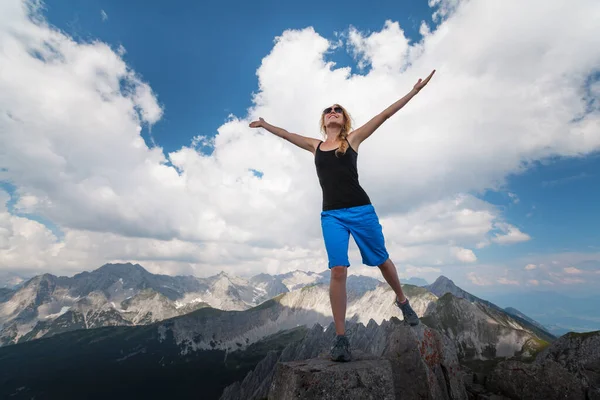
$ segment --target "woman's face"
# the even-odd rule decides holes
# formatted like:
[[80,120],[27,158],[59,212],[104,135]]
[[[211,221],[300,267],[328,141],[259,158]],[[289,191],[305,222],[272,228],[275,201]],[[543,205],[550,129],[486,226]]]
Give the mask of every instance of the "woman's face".
[[343,110],[339,105],[335,104],[323,110],[323,122],[326,127],[332,124],[343,126],[345,122],[345,118],[344,115]]

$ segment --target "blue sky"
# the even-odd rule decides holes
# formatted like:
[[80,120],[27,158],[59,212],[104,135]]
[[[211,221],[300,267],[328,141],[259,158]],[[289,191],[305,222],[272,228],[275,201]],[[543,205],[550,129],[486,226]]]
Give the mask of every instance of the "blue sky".
[[[382,1],[375,8],[363,1],[347,1],[341,6],[313,1],[301,2],[261,1],[257,3],[238,1],[204,3],[178,0],[168,3],[157,1],[99,1],[83,2],[71,0],[59,1],[45,1],[49,22],[73,36],[85,40],[101,40],[115,47],[122,45],[128,50],[123,59],[152,86],[165,110],[164,118],[151,130],[155,141],[167,151],[177,150],[198,134],[215,135],[217,127],[224,123],[230,113],[242,116],[251,104],[251,93],[257,90],[256,69],[272,48],[274,38],[287,29],[301,29],[312,26],[324,36],[334,40],[336,33],[346,33],[349,25],[355,23],[362,31],[380,30],[387,18],[400,21],[408,36],[417,36],[421,19],[432,19],[426,1]],[[334,51],[329,57],[341,66],[357,67],[354,60],[342,51]]]
[[[216,135],[216,129],[226,121],[229,114],[242,115],[251,104],[251,93],[257,90],[256,71],[265,55],[271,50],[273,39],[287,29],[302,29],[310,26],[330,39],[347,32],[349,24],[363,31],[379,31],[387,19],[399,21],[409,39],[418,40],[420,20],[433,23],[427,1],[382,1],[374,7],[362,1],[352,1],[339,5],[313,1],[292,3],[282,1],[197,3],[180,0],[168,3],[152,1],[46,1],[48,21],[75,37],[84,40],[100,39],[116,47],[122,45],[128,50],[123,59],[152,86],[165,110],[163,119],[152,128],[151,134],[156,143],[167,151],[174,151],[189,143],[194,135]],[[587,251],[600,248],[600,157],[592,155],[578,159],[554,159],[543,164],[539,163],[522,174],[508,177],[504,191],[479,194],[483,199],[501,207],[510,221],[535,239],[511,247],[510,251],[496,247],[479,252],[481,261],[490,262],[538,252]],[[343,51],[333,51],[328,58],[341,66],[349,66],[359,73],[355,60]],[[519,200],[517,204],[508,192],[515,194]]]
[[[510,176],[507,181],[506,188],[507,192],[489,192],[481,196],[486,200],[503,207],[506,217],[516,225],[523,228],[534,239],[512,247],[508,253],[502,248],[490,248],[489,254],[490,260],[513,257],[530,253],[547,253],[573,251],[594,251],[600,248],[600,192],[600,156],[596,154],[576,159],[555,159],[546,163],[538,163],[532,168],[520,175]],[[507,193],[514,193],[518,198],[517,204]]]
[[[254,140],[259,156],[249,156],[246,129],[249,113],[307,128],[306,135],[317,137],[313,122],[297,122],[329,101],[329,95],[304,93],[328,71],[321,65],[299,63],[321,57],[323,38],[344,45],[325,49],[323,59],[353,72],[341,81],[330,73],[331,92],[345,97],[362,122],[392,98],[378,79],[398,91],[408,90],[417,77],[424,77],[433,67],[439,70],[431,85],[393,119],[361,154],[362,176],[380,211],[403,273],[432,279],[445,273],[464,286],[482,290],[530,264],[542,265],[560,259],[560,270],[591,259],[600,266],[600,161],[597,126],[599,59],[586,55],[588,32],[573,29],[562,34],[579,43],[574,47],[554,37],[592,3],[559,12],[552,8],[524,22],[505,5],[494,9],[449,1],[401,1],[325,3],[321,2],[232,1],[207,4],[196,2],[46,0],[41,17],[61,31],[60,41],[74,40],[73,64],[54,77],[72,77],[43,93],[59,93],[68,117],[57,122],[54,114],[45,115],[49,128],[40,128],[31,117],[29,132],[39,129],[38,143],[52,143],[35,154],[54,154],[27,162],[27,145],[14,141],[14,159],[7,156],[0,188],[9,195],[7,213],[43,224],[50,232],[38,232],[44,256],[34,261],[14,255],[15,263],[2,268],[55,271],[70,263],[68,271],[87,270],[104,261],[140,261],[153,272],[209,274],[222,269],[237,273],[277,272],[307,266],[318,271],[323,257],[315,211],[296,211],[319,205],[319,190],[309,156],[284,149],[275,157],[267,150],[282,144],[263,137]],[[129,110],[115,100],[113,113],[98,115],[99,125],[76,122],[79,115],[94,115],[94,107],[75,110],[68,90],[75,81],[91,99],[105,76],[127,80],[115,66],[121,61],[140,78],[133,86],[153,93]],[[17,109],[28,82],[39,72],[41,81],[57,72],[49,62],[13,86],[4,82],[9,114],[42,115],[48,108]],[[392,159],[390,179],[384,178],[376,160],[392,156],[384,147],[413,149],[402,156],[414,164]],[[436,200],[460,224],[477,227],[476,232],[453,237],[452,222],[435,211]],[[399,61],[387,58],[392,41],[415,51]],[[199,135],[217,138],[218,144],[193,149],[192,140]],[[493,234],[509,236],[500,226],[517,232],[509,244],[493,243]],[[147,148],[131,145],[138,122]],[[587,103],[583,127],[568,124],[582,116],[576,102]],[[139,109],[150,109],[151,121],[127,117]],[[554,21],[564,22],[560,29],[534,36],[533,31],[555,25]],[[481,216],[472,220],[461,219],[460,206]],[[91,76],[100,71],[94,82],[79,82],[81,69]],[[249,214],[231,211],[240,209],[239,198],[248,199]],[[283,227],[254,228],[280,218]],[[452,206],[454,194],[467,195],[465,203]],[[14,220],[9,231],[18,233],[23,220]],[[535,6],[524,4],[521,15],[531,14]],[[439,229],[437,240],[422,234]],[[289,187],[303,187],[297,199]],[[418,53],[420,40],[426,44],[423,57]],[[518,281],[537,280],[543,279],[522,275]],[[512,284],[500,284],[499,290],[515,289]],[[424,21],[432,34],[421,35]],[[360,57],[367,61],[364,69],[357,67]],[[454,14],[454,4],[463,4],[462,11]],[[252,103],[257,92],[264,103]],[[117,101],[132,98],[123,92]],[[10,251],[32,253],[13,246]],[[534,56],[540,48],[547,57]],[[442,9],[443,19],[432,16]],[[21,104],[36,103],[24,97]],[[172,175],[176,164],[181,174]],[[489,272],[487,280],[476,277]],[[215,146],[221,153],[212,158]]]

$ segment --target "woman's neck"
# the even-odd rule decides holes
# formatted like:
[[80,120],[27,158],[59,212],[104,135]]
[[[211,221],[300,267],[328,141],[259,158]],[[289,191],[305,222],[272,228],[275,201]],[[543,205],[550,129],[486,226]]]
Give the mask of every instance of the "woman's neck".
[[341,127],[328,127],[326,130],[326,142],[331,143],[336,142],[340,140]]

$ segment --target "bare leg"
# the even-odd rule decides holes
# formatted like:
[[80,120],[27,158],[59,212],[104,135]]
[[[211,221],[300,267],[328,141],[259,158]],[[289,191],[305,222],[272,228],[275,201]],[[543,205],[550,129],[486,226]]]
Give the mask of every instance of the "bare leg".
[[331,268],[330,293],[330,299],[336,332],[337,335],[345,335],[345,321],[347,300],[346,293],[346,289],[347,267],[343,266],[338,266]]
[[384,278],[396,294],[398,300],[402,304],[406,299],[406,298],[402,290],[401,284],[397,274],[396,268],[392,261],[388,258],[384,263],[378,266],[381,271]]

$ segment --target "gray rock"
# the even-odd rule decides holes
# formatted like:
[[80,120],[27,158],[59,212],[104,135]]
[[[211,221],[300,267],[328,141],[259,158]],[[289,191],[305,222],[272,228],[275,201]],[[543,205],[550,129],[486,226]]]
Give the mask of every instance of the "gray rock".
[[355,352],[353,361],[349,363],[336,363],[331,361],[325,356],[304,361],[278,363],[275,371],[275,375],[268,398],[270,400],[309,400],[314,399],[325,400],[329,399],[366,400],[394,400],[395,398],[391,364],[389,360],[367,355],[361,352]]
[[440,331],[453,340],[457,347],[458,353],[461,360],[481,360],[492,359],[496,357],[513,357],[520,356],[533,343],[539,343],[539,338],[533,330],[516,320],[505,312],[497,308],[490,307],[483,303],[470,301],[466,299],[456,297],[451,294],[446,294],[437,301],[434,309],[421,320],[427,325]]
[[393,369],[396,393],[401,395],[402,400],[415,399],[466,399],[467,396],[455,347],[451,341],[436,331],[423,325],[411,328],[403,324],[398,324],[388,337],[388,344],[382,355],[391,360]]
[[478,304],[489,310],[492,314],[508,315],[526,330],[532,332],[540,338],[546,341],[552,341],[556,338],[540,324],[517,310],[513,308],[504,309],[486,300],[484,300],[467,292],[455,285],[453,281],[444,276],[440,276],[434,283],[425,287],[440,298],[449,293],[458,298],[464,299],[471,303]]
[[247,400],[264,399],[268,397],[269,388],[273,373],[279,357],[276,351],[270,351],[264,359],[259,362],[253,371],[250,371],[242,382],[236,382],[226,388],[220,398],[220,400],[244,399]]
[[[377,360],[386,360],[390,364],[393,385],[397,398],[408,399],[466,399],[467,395],[463,380],[463,373],[459,365],[454,344],[438,332],[422,324],[416,327],[410,327],[396,318],[378,325],[372,320],[367,326],[349,323],[346,328],[353,354],[367,354]],[[287,346],[280,355],[278,365],[287,362],[320,359],[323,363],[335,336],[335,327],[331,324],[325,331],[319,324],[314,326],[301,341]],[[246,377],[239,387],[264,387],[271,385],[274,374],[261,366]],[[242,397],[242,391],[231,385],[223,394],[220,400],[258,399],[257,391],[245,392],[246,397]],[[356,362],[346,363],[344,368],[351,368]],[[279,384],[279,386],[296,385],[292,382]],[[260,377],[265,381],[261,385],[257,384]]]
[[559,364],[551,360],[547,360],[543,363],[527,364],[517,361],[506,361],[499,363],[487,380],[486,387],[492,391],[513,398],[525,400],[552,400],[556,399],[581,400],[586,400],[585,390],[581,382]]
[[569,333],[563,336],[539,354],[534,362],[537,364],[543,364],[550,360],[554,361],[571,373],[579,380],[587,391],[587,395],[589,399],[600,400],[600,331],[585,333]]

